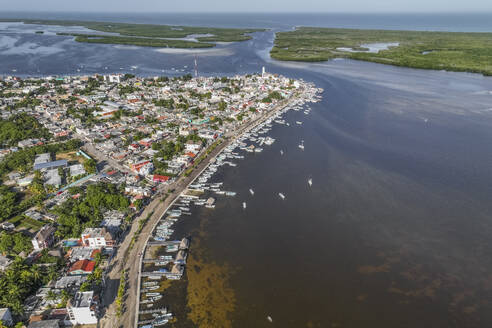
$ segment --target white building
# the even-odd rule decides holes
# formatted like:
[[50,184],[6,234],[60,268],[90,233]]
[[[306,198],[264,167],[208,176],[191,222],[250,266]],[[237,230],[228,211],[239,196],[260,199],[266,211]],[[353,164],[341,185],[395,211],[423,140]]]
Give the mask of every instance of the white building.
[[110,233],[104,228],[86,228],[83,232],[81,236],[83,245],[90,247],[96,248],[103,247],[111,247],[114,245],[114,241]]
[[96,314],[95,309],[97,305],[93,301],[93,290],[88,292],[77,292],[73,299],[67,303],[67,311],[69,315],[70,321],[75,325],[84,325],[97,324],[98,320]]
[[105,75],[104,77],[103,75],[104,81],[109,81],[111,83],[120,83],[121,81],[121,76],[119,75]]

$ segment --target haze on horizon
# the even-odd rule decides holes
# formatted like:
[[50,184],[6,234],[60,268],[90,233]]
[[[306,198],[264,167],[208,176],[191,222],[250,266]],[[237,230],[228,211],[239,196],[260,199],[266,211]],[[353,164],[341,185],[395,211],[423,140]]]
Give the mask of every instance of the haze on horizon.
[[167,12],[194,13],[243,12],[253,12],[257,13],[268,12],[290,13],[309,12],[319,13],[323,12],[368,13],[403,12],[415,13],[422,12],[492,12],[492,2],[488,0],[470,0],[466,1],[458,0],[375,0],[371,1],[363,0],[305,0],[301,1],[297,0],[252,0],[241,2],[233,2],[226,0],[192,0],[175,2],[159,0],[142,0],[138,1],[118,0],[90,0],[73,2],[64,0],[27,0],[7,1],[3,0],[2,11],[25,11],[90,12]]

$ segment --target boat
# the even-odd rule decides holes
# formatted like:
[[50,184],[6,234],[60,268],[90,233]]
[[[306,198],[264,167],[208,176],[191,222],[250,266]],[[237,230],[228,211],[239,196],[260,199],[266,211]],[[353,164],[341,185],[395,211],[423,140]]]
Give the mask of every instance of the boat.
[[303,144],[299,144],[298,147],[302,150],[304,150],[304,145]]
[[249,189],[250,194],[253,195],[254,195],[254,191],[251,189]]
[[301,125],[302,125],[302,122],[300,121],[296,121],[296,124]]
[[235,196],[236,194],[236,192],[230,191],[226,191],[225,194],[227,196]]
[[243,202],[243,209],[246,209],[246,202]]
[[309,186],[312,186],[312,179],[311,177],[308,181]]
[[279,195],[282,199],[283,201],[285,199],[285,195],[283,193],[279,193]]
[[267,320],[270,322],[273,322],[273,320],[271,316],[267,316]]
[[284,154],[283,150],[280,150],[280,154],[283,155]]
[[215,205],[212,205],[208,204],[204,206],[207,208],[212,209],[216,208],[215,207]]

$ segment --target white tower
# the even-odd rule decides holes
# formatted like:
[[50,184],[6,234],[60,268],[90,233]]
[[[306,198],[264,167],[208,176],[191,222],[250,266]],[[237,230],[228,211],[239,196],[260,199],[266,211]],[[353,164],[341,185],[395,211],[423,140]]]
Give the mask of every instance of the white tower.
[[263,65],[262,70],[262,77],[265,77],[266,71],[265,67]]

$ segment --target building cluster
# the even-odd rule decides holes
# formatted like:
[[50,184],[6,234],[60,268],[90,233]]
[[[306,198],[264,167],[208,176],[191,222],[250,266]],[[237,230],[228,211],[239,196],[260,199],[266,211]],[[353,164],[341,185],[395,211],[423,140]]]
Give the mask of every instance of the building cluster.
[[[123,186],[122,190],[131,200],[131,207],[138,210],[165,185],[171,183],[205,153],[208,147],[221,137],[231,135],[246,122],[272,110],[279,101],[293,96],[299,88],[303,87],[301,82],[278,76],[264,73],[260,75],[250,75],[218,78],[208,77],[192,78],[188,76],[177,78],[140,78],[129,75],[46,77],[38,79],[22,79],[15,77],[0,78],[0,111],[2,120],[8,120],[11,115],[21,112],[32,116],[52,134],[51,139],[33,138],[19,141],[16,146],[0,145],[0,159],[14,152],[44,144],[75,138],[84,142],[84,149],[78,150],[78,160],[62,158],[53,153],[37,153],[29,171],[10,171],[4,179],[6,185],[24,192],[40,180],[50,191],[42,206],[26,210],[23,215],[44,224],[39,230],[32,232],[33,257],[38,256],[45,250],[52,252],[61,241],[56,239],[57,217],[49,209],[77,196],[67,192],[68,187],[103,181]],[[99,291],[87,290],[87,282],[97,269],[97,259],[102,255],[110,255],[117,242],[124,214],[117,211],[106,211],[101,226],[85,228],[78,239],[63,242],[67,266],[58,279],[41,288],[25,302],[25,313],[29,315],[32,327],[56,327],[68,325],[98,324]],[[180,279],[183,273],[189,241],[185,239],[179,243],[167,245],[166,251],[176,255],[164,254],[159,261],[167,265],[158,272],[170,279]],[[96,173],[86,172],[85,160],[92,160],[99,164]],[[15,225],[6,221],[1,223],[1,228],[8,231],[17,230]],[[10,265],[11,259],[1,255],[0,266],[4,270]],[[64,307],[58,306],[66,295]]]

